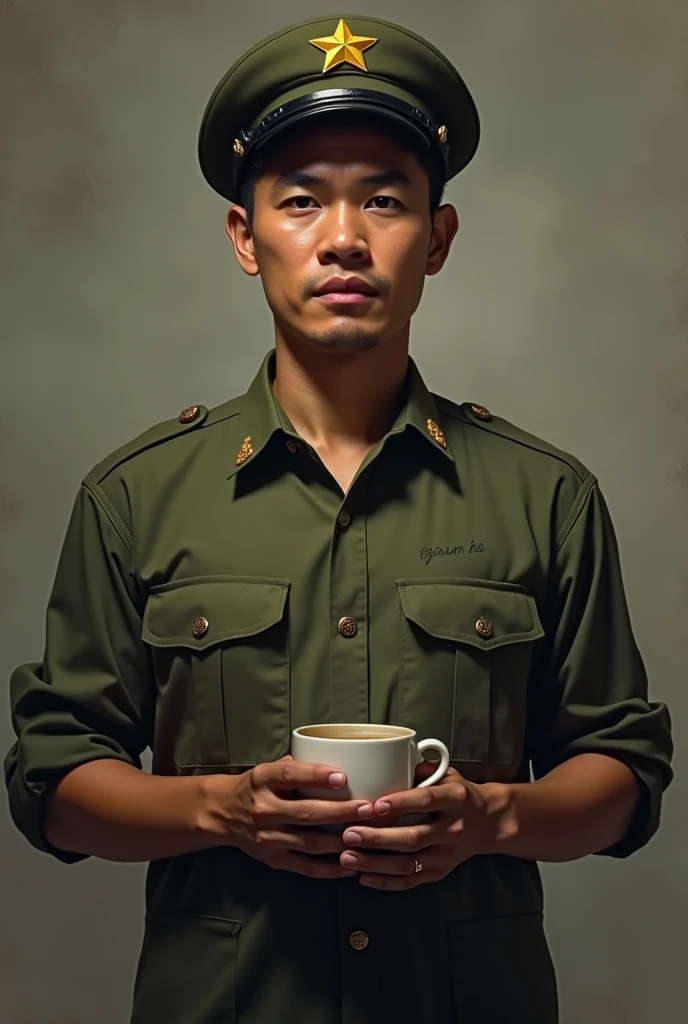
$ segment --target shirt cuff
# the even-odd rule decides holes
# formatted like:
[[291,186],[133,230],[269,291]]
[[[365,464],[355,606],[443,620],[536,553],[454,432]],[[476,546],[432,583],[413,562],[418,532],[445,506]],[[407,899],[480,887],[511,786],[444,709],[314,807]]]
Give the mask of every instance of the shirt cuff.
[[639,783],[639,795],[633,818],[625,835],[614,844],[597,852],[596,856],[607,856],[623,860],[647,844],[658,829],[660,817],[661,797],[661,787],[657,778],[634,765],[624,758],[619,758],[633,773]]

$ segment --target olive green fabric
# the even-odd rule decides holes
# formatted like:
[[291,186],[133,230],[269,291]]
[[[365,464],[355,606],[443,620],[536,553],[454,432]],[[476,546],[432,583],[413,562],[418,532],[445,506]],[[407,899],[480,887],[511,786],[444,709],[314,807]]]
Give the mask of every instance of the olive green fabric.
[[[613,528],[596,480],[578,461],[496,417],[490,419],[429,393],[412,361],[404,400],[391,430],[366,457],[346,495],[296,432],[272,395],[273,353],[269,354],[247,394],[182,424],[176,419],[148,432],[92,470],[79,490],[50,598],[44,660],[17,668],[10,683],[16,741],[5,762],[13,819],[33,845],[68,863],[83,857],[48,848],[40,826],[44,790],[70,768],[97,758],[119,758],[138,767],[145,746],[152,745],[154,772],[170,775],[238,771],[287,753],[294,726],[331,721],[403,724],[448,744],[455,767],[474,782],[537,778],[565,759],[590,750],[620,758],[638,775],[643,797],[630,833],[604,854],[623,858],[646,843],[658,827],[661,795],[671,779],[670,719],[664,704],[648,702],[646,677],[629,622]],[[556,985],[542,925],[542,890],[537,863],[506,856],[475,856],[442,880],[399,893],[368,890],[355,879],[316,880],[268,867],[231,847],[152,862],[148,874],[146,935],[136,983],[133,1024],[396,1024],[400,1021],[556,1024]],[[359,630],[350,638],[338,632],[340,617],[355,617]],[[348,937],[361,929],[370,941],[356,949]],[[209,623],[205,633],[192,627],[199,616]]]
[[[418,125],[418,112],[431,120],[436,129],[427,142],[447,155],[447,180],[466,166],[477,150],[480,130],[479,119],[473,98],[457,70],[443,54],[427,40],[403,26],[364,14],[326,15],[287,26],[257,43],[235,61],[215,88],[207,104],[200,129],[198,145],[199,162],[205,178],[218,193],[234,202],[238,201],[236,181],[252,149],[252,137],[243,137],[265,121],[263,128],[273,133],[300,120],[303,114],[284,109],[286,103],[317,94],[319,100],[310,106],[308,116],[331,117],[331,90],[363,90],[404,102],[409,127]],[[347,59],[324,70],[327,53],[313,45],[312,39],[332,37],[342,19],[353,36],[377,40],[360,54],[366,70]],[[338,100],[339,109],[376,109],[370,97],[352,96]],[[233,147],[236,138],[243,143],[239,152]],[[378,112],[386,113],[383,102]],[[436,131],[444,128],[440,139]]]

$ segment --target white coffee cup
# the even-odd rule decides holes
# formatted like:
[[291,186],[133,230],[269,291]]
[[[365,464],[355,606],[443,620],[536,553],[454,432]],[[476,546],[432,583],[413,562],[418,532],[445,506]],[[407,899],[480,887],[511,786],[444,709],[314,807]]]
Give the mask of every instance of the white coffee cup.
[[[308,788],[299,787],[295,794],[301,799],[336,800],[365,799],[374,803],[377,799],[395,792],[431,786],[444,776],[449,766],[449,752],[445,744],[433,737],[416,742],[416,731],[404,727],[363,723],[333,723],[303,726],[292,730],[291,756],[296,760],[333,766],[343,771],[347,780],[344,786],[336,789]],[[422,753],[429,748],[440,752],[440,763],[436,771],[416,785],[414,780],[416,765],[420,762]],[[329,831],[340,831],[347,826],[332,825],[324,827]]]

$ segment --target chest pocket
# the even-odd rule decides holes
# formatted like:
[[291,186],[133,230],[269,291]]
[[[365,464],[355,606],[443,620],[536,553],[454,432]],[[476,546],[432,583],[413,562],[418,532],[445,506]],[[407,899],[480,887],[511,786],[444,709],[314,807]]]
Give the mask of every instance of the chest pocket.
[[522,758],[526,721],[528,675],[535,641],[544,636],[534,597],[524,588],[516,584],[460,578],[437,578],[396,581],[401,604],[401,632],[399,698],[401,723],[417,730],[420,738],[430,735],[445,740],[452,760],[498,764],[518,764]]
[[287,604],[288,580],[235,576],[211,576],[179,580],[152,588],[144,613],[142,639],[152,647],[154,669],[160,696],[155,738],[171,744],[177,767],[186,770],[233,766],[249,766],[278,759],[287,752],[290,739],[290,667]]

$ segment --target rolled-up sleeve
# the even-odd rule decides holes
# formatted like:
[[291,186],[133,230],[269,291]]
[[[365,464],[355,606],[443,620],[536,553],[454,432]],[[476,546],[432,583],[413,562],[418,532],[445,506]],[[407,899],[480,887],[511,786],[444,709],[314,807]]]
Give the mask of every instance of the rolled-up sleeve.
[[646,671],[633,634],[624,588],[616,538],[609,512],[596,480],[591,476],[585,482],[559,536],[546,607],[547,637],[535,665],[530,696],[528,743],[534,778],[540,778],[560,763],[576,755],[592,752],[615,757],[628,765],[639,782],[640,798],[632,825],[620,842],[598,853],[623,858],[645,845],[658,829],[662,794],[672,779],[671,759],[673,752],[670,715],[664,703],[649,701]]
[[22,665],[13,672],[10,683],[12,722],[17,739],[7,755],[4,766],[11,814],[17,827],[35,847],[69,863],[84,859],[84,855],[55,849],[45,839],[42,824],[44,797],[47,789],[74,767],[97,759],[116,758],[141,768],[140,754],[149,745],[155,696],[145,644],[141,641],[140,601],[131,571],[131,537],[128,529],[101,488],[87,477],[77,496],[62,548],[47,611],[44,661]]

